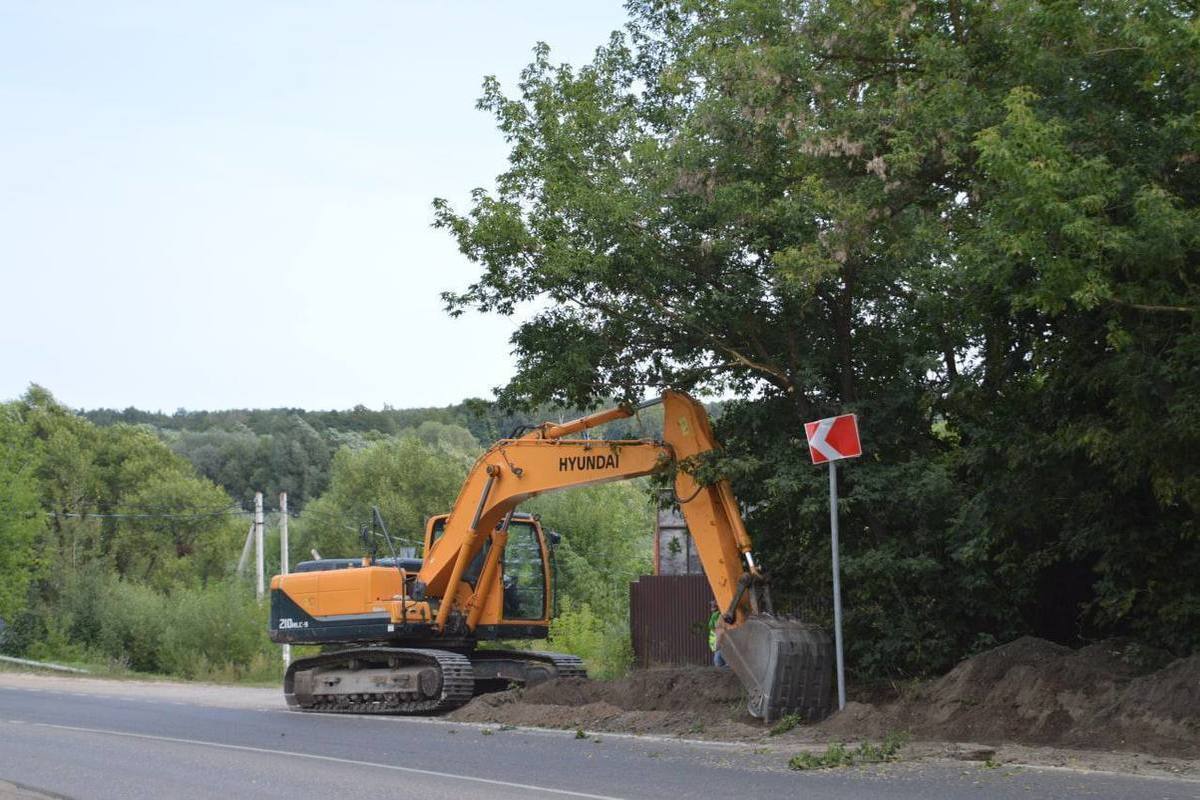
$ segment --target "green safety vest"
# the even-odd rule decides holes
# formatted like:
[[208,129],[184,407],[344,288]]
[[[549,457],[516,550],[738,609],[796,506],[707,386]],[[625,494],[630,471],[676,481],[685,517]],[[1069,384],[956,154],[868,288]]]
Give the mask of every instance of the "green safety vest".
[[708,642],[710,650],[714,652],[717,650],[717,638],[716,627],[720,617],[720,611],[711,613],[708,623]]

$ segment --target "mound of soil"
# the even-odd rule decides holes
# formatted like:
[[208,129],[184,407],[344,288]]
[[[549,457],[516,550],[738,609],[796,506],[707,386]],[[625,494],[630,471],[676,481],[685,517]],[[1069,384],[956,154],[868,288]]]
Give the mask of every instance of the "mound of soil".
[[[1075,650],[1028,636],[967,659],[944,676],[920,686],[903,697],[871,703],[851,701],[843,711],[816,725],[806,726],[789,735],[811,740],[876,738],[901,729],[921,739],[1062,746],[1092,750],[1133,751],[1200,759],[1200,654],[1162,666],[1163,655],[1118,639]],[[480,697],[450,715],[455,720],[627,732],[702,736],[726,739],[758,739],[767,736],[767,727],[746,715],[743,689],[731,671],[706,668],[669,668],[638,671],[617,682],[567,679]]]
[[[916,735],[943,739],[1071,746],[1094,750],[1129,750],[1192,757],[1200,756],[1200,656],[1179,660],[1163,669],[1154,669],[1144,650],[1118,640],[1096,644],[1076,651],[1028,636],[963,661],[947,675],[922,687],[915,694],[878,710],[879,722],[909,730]],[[842,724],[835,718],[826,723],[832,729]]]
[[621,732],[716,736],[720,738],[741,738],[762,735],[762,727],[745,712],[745,693],[732,671],[697,667],[638,670],[621,680],[601,681],[573,678],[550,681],[527,688],[480,696],[448,716],[452,719],[467,721]]

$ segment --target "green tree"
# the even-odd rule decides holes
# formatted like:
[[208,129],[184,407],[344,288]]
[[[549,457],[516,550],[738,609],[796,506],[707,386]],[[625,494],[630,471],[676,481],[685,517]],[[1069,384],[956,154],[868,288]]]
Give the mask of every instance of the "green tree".
[[31,582],[41,573],[36,548],[38,538],[45,528],[45,519],[40,502],[41,487],[36,478],[38,449],[21,420],[14,404],[0,405],[0,619],[10,621],[26,608]]
[[41,505],[50,516],[46,537],[38,543],[53,586],[61,583],[65,575],[95,563],[111,568],[120,576],[153,583],[161,589],[179,582],[205,581],[223,575],[236,557],[236,524],[229,518],[232,502],[227,494],[209,481],[197,477],[189,462],[172,452],[149,428],[122,423],[101,429],[62,406],[45,390],[34,386],[11,410],[24,425],[26,453],[37,453],[35,473],[40,480]]
[[305,557],[314,548],[326,557],[361,555],[363,547],[358,538],[358,527],[371,521],[371,506],[378,506],[392,536],[403,546],[422,547],[425,520],[430,516],[449,511],[472,459],[464,454],[453,454],[433,448],[414,437],[405,436],[379,442],[361,450],[342,449],[334,456],[329,490],[306,507],[299,521],[295,545],[296,554]]
[[652,570],[654,511],[645,487],[631,482],[623,482],[565,490],[542,495],[524,504],[521,509],[539,514],[544,528],[558,532],[562,538],[556,549],[557,588],[560,598],[567,599],[575,609],[585,604],[607,625],[628,626],[629,583]]
[[512,336],[520,366],[501,396],[505,402],[587,404],[605,396],[632,399],[664,387],[737,393],[720,420],[731,474],[783,598],[822,618],[828,594],[822,474],[808,466],[800,422],[847,409],[861,414],[868,456],[844,472],[845,563],[853,666],[867,673],[908,673],[944,667],[979,643],[1028,631],[1062,640],[1134,631],[1185,651],[1200,645],[1200,558],[1196,530],[1200,397],[1200,210],[1200,34],[1194,9],[1161,1],[1091,0],[1084,3],[747,0],[632,0],[629,23],[580,68],[555,64],[542,44],[511,95],[489,77],[479,106],[493,113],[510,149],[508,169],[462,213],[436,200],[437,221],[481,271],[467,291],[446,296],[449,311],[512,314],[523,302],[543,301]]

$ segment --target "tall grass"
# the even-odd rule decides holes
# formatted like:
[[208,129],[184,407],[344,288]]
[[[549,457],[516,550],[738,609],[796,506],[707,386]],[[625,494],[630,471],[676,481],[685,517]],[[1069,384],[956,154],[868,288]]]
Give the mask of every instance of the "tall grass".
[[212,584],[204,588],[178,588],[166,593],[104,575],[80,573],[63,585],[57,605],[42,610],[44,634],[28,646],[27,654],[36,659],[99,663],[117,671],[165,674],[190,679],[229,681],[275,681],[283,675],[278,647],[267,638],[267,607],[258,603],[246,585],[232,581]]

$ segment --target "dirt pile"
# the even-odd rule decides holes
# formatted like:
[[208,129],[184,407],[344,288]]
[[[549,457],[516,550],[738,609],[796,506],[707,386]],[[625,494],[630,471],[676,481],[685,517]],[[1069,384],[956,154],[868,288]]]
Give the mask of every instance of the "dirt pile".
[[595,681],[576,678],[551,681],[528,688],[480,696],[449,715],[453,720],[621,732],[690,735],[704,734],[724,738],[754,737],[762,734],[762,726],[746,714],[744,692],[736,676],[729,670],[692,667],[639,670],[617,681]]
[[1179,660],[1162,669],[1154,669],[1161,657],[1123,641],[1102,642],[1077,651],[1028,636],[963,661],[948,674],[891,703],[874,706],[856,704],[819,726],[826,731],[846,735],[879,735],[886,730],[904,729],[920,737],[993,743],[1008,741],[1039,745],[1062,745],[1097,750],[1132,750],[1190,757],[1200,756],[1200,656]]
[[[846,709],[820,724],[800,727],[787,736],[813,741],[876,738],[901,729],[923,739],[1064,746],[1094,750],[1138,751],[1191,758],[1200,758],[1200,654],[1162,666],[1162,655],[1117,639],[1074,650],[1028,636],[967,659],[943,677],[924,684],[895,699],[848,703]],[[479,697],[450,717],[465,721],[738,739],[766,739],[767,727],[746,715],[743,688],[731,671],[702,668],[640,670],[619,681],[560,680],[529,688]]]

